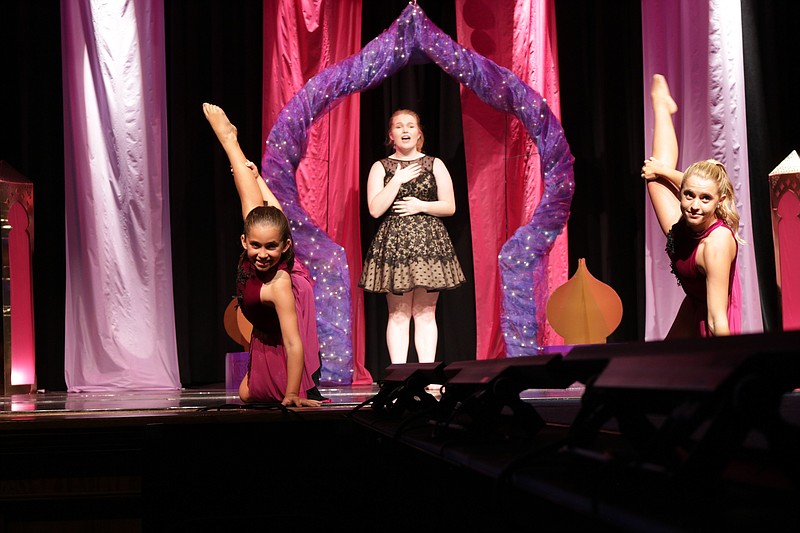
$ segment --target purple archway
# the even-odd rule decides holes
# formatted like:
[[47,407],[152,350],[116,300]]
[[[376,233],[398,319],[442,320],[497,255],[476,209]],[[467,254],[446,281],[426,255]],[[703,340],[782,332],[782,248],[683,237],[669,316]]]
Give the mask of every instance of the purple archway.
[[350,281],[344,250],[315,225],[300,204],[295,179],[296,170],[306,150],[309,132],[314,120],[328,112],[344,97],[375,87],[407,65],[412,57],[431,60],[449,75],[476,93],[480,99],[496,109],[516,116],[537,145],[541,157],[544,188],[542,198],[529,223],[519,228],[503,246],[499,259],[504,295],[501,319],[508,356],[534,353],[538,347],[537,334],[543,321],[547,293],[546,259],[555,239],[566,225],[574,189],[573,160],[560,123],[550,110],[544,98],[510,71],[454,41],[431,22],[419,6],[410,3],[393,24],[358,53],[324,70],[310,80],[284,107],[270,133],[262,162],[262,172],[292,222],[295,240],[299,242],[298,255],[316,279],[317,319],[323,362],[322,380],[327,383],[351,383],[352,363]]

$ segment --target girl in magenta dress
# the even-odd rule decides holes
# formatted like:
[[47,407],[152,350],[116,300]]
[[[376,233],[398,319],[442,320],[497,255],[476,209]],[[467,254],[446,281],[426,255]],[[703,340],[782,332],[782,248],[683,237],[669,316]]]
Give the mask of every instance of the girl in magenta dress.
[[316,391],[312,376],[319,368],[319,348],[317,340],[313,291],[308,277],[294,261],[293,242],[288,222],[277,200],[260,177],[253,164],[246,159],[238,143],[237,132],[221,108],[207,103],[202,105],[204,113],[228,156],[234,180],[241,202],[244,230],[241,240],[244,251],[240,260],[237,281],[237,295],[244,315],[253,325],[249,369],[239,388],[239,395],[244,402],[279,402],[285,406],[320,406],[320,401],[308,397],[308,391]]
[[[691,306],[692,314],[691,319],[693,331],[704,337],[713,336],[708,323],[707,282],[704,272],[697,266],[697,254],[700,244],[714,231],[733,232],[721,219],[717,219],[710,227],[699,233],[692,232],[682,221],[675,224],[668,235],[667,250],[672,266],[672,270],[683,289],[689,302],[683,305]],[[741,294],[735,255],[731,265],[731,272],[729,276],[727,311],[728,326],[731,333],[739,333],[741,329]]]
[[741,315],[740,287],[736,264],[740,240],[738,236],[739,216],[736,208],[733,188],[724,165],[712,159],[694,163],[683,173],[677,170],[678,145],[672,118],[677,109],[664,77],[658,74],[653,77],[651,96],[655,120],[652,156],[644,162],[641,176],[647,180],[647,187],[658,221],[667,238],[667,252],[671,261],[673,271],[686,294],[667,338],[716,336],[740,333]]
[[253,245],[252,232],[247,229],[253,224],[265,224],[288,236],[281,241],[291,239],[288,222],[282,212],[275,207],[265,206],[252,209],[246,220],[243,241],[246,250],[240,259],[237,275],[237,296],[242,313],[253,326],[250,348],[250,358],[246,380],[248,390],[241,396],[248,401],[280,401],[284,399],[288,381],[287,364],[289,357],[283,337],[281,319],[275,307],[261,300],[265,287],[288,275],[294,303],[297,325],[304,358],[301,374],[299,393],[300,397],[319,399],[313,375],[319,368],[319,346],[316,328],[313,286],[307,271],[294,261],[293,251],[290,245],[279,257],[278,262],[266,270],[259,270],[254,262],[247,258],[247,247]]

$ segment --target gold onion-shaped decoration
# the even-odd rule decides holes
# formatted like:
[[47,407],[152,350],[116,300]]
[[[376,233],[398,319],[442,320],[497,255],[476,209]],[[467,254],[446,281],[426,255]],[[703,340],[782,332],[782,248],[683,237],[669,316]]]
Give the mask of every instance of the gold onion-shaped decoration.
[[546,308],[547,318],[553,329],[564,338],[566,344],[594,344],[605,343],[608,336],[618,327],[622,317],[622,303],[616,292],[609,286],[593,277],[586,268],[585,259],[580,258],[576,272],[569,280],[555,290],[549,298]]
[[225,329],[228,334],[234,341],[243,346],[245,351],[249,351],[250,340],[252,333],[252,325],[243,315],[238,305],[238,300],[234,297],[228,305],[224,313],[223,320]]

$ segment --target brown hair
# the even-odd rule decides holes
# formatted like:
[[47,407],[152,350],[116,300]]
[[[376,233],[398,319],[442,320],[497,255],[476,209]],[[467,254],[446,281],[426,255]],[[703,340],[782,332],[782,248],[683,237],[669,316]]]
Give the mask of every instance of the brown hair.
[[695,176],[713,181],[716,183],[719,196],[724,198],[719,203],[716,210],[716,216],[721,219],[726,225],[732,229],[737,242],[744,243],[738,233],[740,216],[736,207],[735,195],[732,184],[728,176],[727,171],[723,163],[713,159],[709,159],[694,163],[687,168],[684,174],[684,180],[690,176]]
[[420,133],[420,136],[417,142],[416,149],[421,152],[424,142],[424,134],[420,119],[417,113],[408,109],[397,109],[391,116],[388,123],[386,146],[393,146],[393,142],[388,132],[391,131],[394,120],[395,117],[402,114],[406,114],[412,116],[416,120],[418,129]]
[[246,237],[249,233],[250,229],[258,225],[264,225],[277,228],[280,234],[280,238],[281,242],[285,242],[290,241],[290,245],[282,255],[281,260],[286,262],[290,269],[294,266],[294,246],[290,226],[287,218],[283,212],[275,206],[264,205],[253,208],[248,214],[244,222],[244,233]]

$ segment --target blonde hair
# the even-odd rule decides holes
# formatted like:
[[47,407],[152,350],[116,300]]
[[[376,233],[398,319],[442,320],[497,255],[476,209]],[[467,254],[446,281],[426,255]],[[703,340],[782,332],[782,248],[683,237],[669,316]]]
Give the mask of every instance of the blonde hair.
[[736,207],[734,190],[726,169],[723,163],[713,159],[709,159],[694,163],[687,168],[684,174],[684,180],[690,176],[696,176],[705,179],[711,180],[716,183],[719,197],[724,197],[719,203],[716,209],[716,216],[720,219],[733,231],[735,239],[740,243],[746,242],[739,235],[739,228],[740,216]]
[[424,142],[424,134],[420,120],[420,119],[417,113],[408,109],[397,109],[391,116],[388,123],[389,130],[387,132],[386,146],[393,146],[393,142],[389,133],[391,131],[394,120],[398,115],[405,114],[412,116],[416,121],[420,136],[416,145],[416,150],[421,153]]

